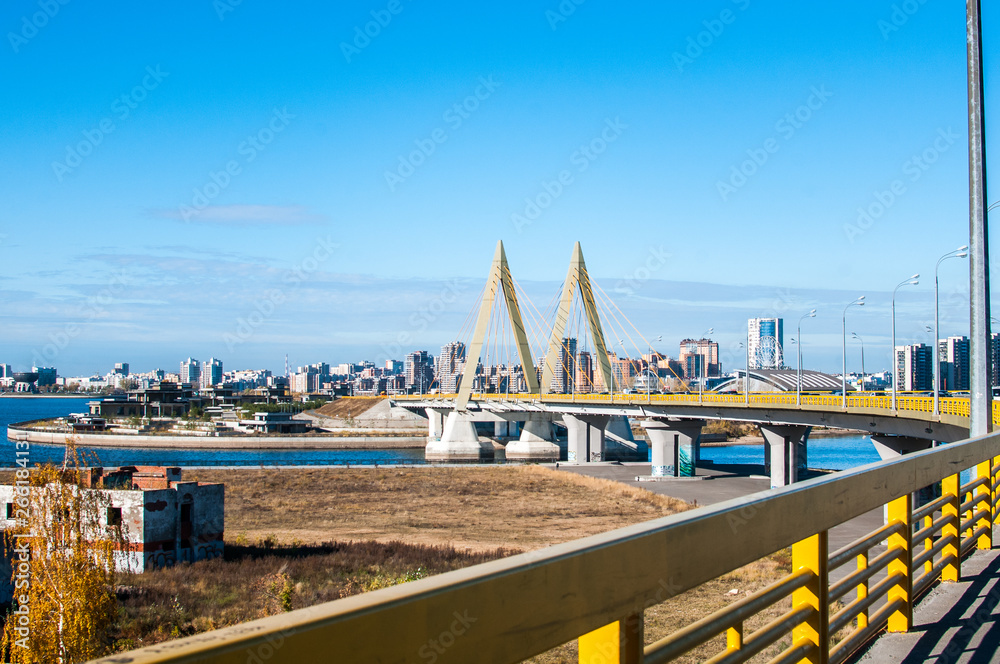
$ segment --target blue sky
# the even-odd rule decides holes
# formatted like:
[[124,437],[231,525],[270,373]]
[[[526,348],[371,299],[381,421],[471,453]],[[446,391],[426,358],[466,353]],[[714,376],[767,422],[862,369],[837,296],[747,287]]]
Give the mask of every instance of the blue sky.
[[[452,341],[476,300],[497,240],[504,240],[513,273],[541,307],[559,287],[574,241],[581,241],[591,272],[647,337],[663,336],[662,350],[675,355],[677,341],[712,328],[725,348],[743,338],[746,317],[779,313],[788,327],[813,305],[820,315],[806,324],[805,364],[824,371],[839,369],[842,305],[866,293],[869,305],[850,312],[849,328],[866,338],[869,370],[889,357],[889,293],[914,271],[925,275],[920,286],[901,289],[897,302],[898,341],[920,341],[933,310],[933,264],[943,252],[968,242],[965,4],[957,0],[853,1],[814,6],[762,0],[637,3],[547,1],[494,4],[381,0],[337,3],[212,0],[156,6],[17,0],[0,7],[0,77],[5,158],[0,163],[0,245],[5,261],[0,277],[0,360],[21,368],[41,360],[68,375],[108,370],[114,361],[174,370],[183,357],[221,357],[228,367],[281,368],[286,352],[292,364],[377,358]],[[942,334],[966,333],[967,263],[956,260],[942,265]],[[988,5],[984,16],[988,135],[1000,99],[993,84],[1000,41],[1000,11]],[[647,277],[644,268],[654,253],[667,256]]]

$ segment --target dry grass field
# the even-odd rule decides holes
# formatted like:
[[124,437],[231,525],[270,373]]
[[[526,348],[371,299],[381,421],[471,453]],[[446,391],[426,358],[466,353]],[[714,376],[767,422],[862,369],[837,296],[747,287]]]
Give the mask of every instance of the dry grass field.
[[[692,507],[683,502],[622,484],[534,466],[353,469],[342,468],[186,470],[184,479],[226,483],[226,558],[120,578],[117,593],[121,602],[120,616],[108,643],[110,651],[118,652],[377,589],[661,517]],[[786,553],[780,553],[646,610],[646,642],[652,642],[768,584],[790,571]],[[537,664],[577,662],[575,641],[530,660]],[[723,636],[677,661],[703,661],[724,648]],[[787,609],[788,601],[747,624],[748,633]],[[775,648],[757,658],[764,662],[776,653]]]
[[404,541],[423,544],[453,546],[461,550],[482,551],[503,547],[530,550],[641,522],[690,508],[686,503],[621,484],[535,466],[453,467],[354,469],[278,469],[202,470],[186,472],[185,479],[226,483],[226,536],[229,541],[241,536],[248,541],[271,537],[283,542],[297,541],[307,544],[336,540]]

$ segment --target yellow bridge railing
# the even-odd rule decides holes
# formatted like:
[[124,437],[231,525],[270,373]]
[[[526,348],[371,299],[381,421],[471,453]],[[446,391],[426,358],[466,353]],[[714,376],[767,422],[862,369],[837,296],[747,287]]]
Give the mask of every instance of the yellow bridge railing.
[[[785,650],[771,662],[839,663],[883,628],[895,633],[911,629],[914,599],[935,583],[960,579],[963,554],[992,546],[992,525],[997,522],[1000,469],[1000,434],[956,443],[520,555],[99,660],[108,664],[199,663],[408,662],[513,664],[578,638],[581,662],[664,663],[724,633],[727,646],[709,662],[739,663],[784,640]],[[644,610],[790,545],[793,571],[786,578],[659,641],[647,644],[644,638]],[[888,523],[841,549],[828,554],[829,529],[885,505]],[[743,629],[750,617],[790,595],[792,609],[751,634]],[[920,507],[910,501],[914,491],[941,482],[942,497]],[[975,467],[977,480],[961,485],[959,471]],[[831,584],[830,571],[849,566],[847,575]],[[874,556],[871,549],[887,540],[888,550]]]
[[[696,393],[664,394],[560,394],[524,394],[480,393],[472,395],[471,401],[497,401],[623,405],[669,405],[674,404],[711,406],[720,405],[732,407],[839,410],[843,408],[843,397],[831,395],[802,394],[798,406],[796,393],[755,393],[748,396],[741,394],[721,394],[708,392],[700,395]],[[880,410],[892,413],[892,398],[887,395],[848,395],[846,400],[847,410]],[[903,413],[919,413],[929,415],[933,413],[933,397],[903,393],[897,395],[896,411]],[[965,397],[939,397],[939,412],[941,416],[969,418],[969,399]],[[453,400],[456,395],[449,394],[390,396],[393,401],[404,401]],[[993,402],[993,421],[1000,425],[1000,401]]]

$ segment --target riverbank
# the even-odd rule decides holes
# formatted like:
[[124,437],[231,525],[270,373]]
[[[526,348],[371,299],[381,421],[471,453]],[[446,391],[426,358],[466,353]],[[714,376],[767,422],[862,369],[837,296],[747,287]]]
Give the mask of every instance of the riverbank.
[[0,393],[0,398],[15,399],[50,399],[54,398],[65,399],[94,399],[101,398],[105,395],[92,395],[70,394],[61,393],[49,394],[7,393]]
[[54,431],[42,431],[18,424],[7,426],[7,440],[52,445],[64,445],[69,437],[77,446],[90,448],[224,450],[354,450],[423,449],[426,445],[426,436],[404,436],[394,435],[382,436],[360,435],[354,436],[342,435],[326,436],[320,435],[298,436],[206,436],[76,433]]

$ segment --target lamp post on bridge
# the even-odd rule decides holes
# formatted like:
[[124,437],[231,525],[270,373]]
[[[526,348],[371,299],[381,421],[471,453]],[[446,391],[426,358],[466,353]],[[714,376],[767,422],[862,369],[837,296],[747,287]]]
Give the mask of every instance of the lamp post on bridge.
[[749,345],[741,342],[738,345],[739,348],[746,348],[746,367],[744,381],[745,404],[749,406],[749,372],[750,368],[749,355]]
[[[647,391],[647,403],[651,403],[651,392],[649,383],[650,375],[650,371],[653,360],[653,350],[650,342],[649,346],[650,352],[649,357],[649,361],[647,365],[646,375]],[[659,344],[662,340],[662,335],[656,336],[656,340]],[[657,374],[657,382],[659,382],[658,379],[658,371]]]
[[935,416],[939,415],[940,366],[939,347],[939,341],[940,337],[939,328],[939,286],[938,271],[942,262],[950,258],[966,258],[968,255],[968,245],[963,245],[957,249],[947,253],[939,258],[935,267],[935,323],[933,345],[934,349],[933,356],[934,360],[933,371],[933,413]]
[[865,375],[864,360],[864,343],[862,338],[856,332],[852,332],[852,339],[858,340],[861,344],[861,365],[862,369],[861,384],[861,391],[864,392]]
[[843,329],[843,359],[842,382],[842,407],[846,410],[847,405],[846,384],[846,314],[848,309],[852,306],[864,306],[865,295],[863,295],[850,303],[845,307],[842,319]]
[[897,393],[898,371],[895,338],[895,310],[894,306],[896,293],[900,287],[907,285],[918,285],[919,274],[914,274],[912,277],[899,283],[893,291],[891,303],[891,327],[892,351],[891,355],[892,359],[892,391],[891,408],[894,413],[897,408]]
[[816,310],[815,308],[800,317],[798,322],[796,342],[797,346],[797,392],[796,405],[801,407],[801,362],[802,364],[801,353],[802,340],[801,331],[801,322],[806,318],[814,318],[816,315]]
[[[699,351],[698,356],[701,358],[700,366],[701,364],[701,380],[699,380],[699,403],[703,402],[704,383],[707,375],[707,371],[705,359],[706,355]],[[706,334],[709,336],[714,333],[714,327],[708,329]]]

